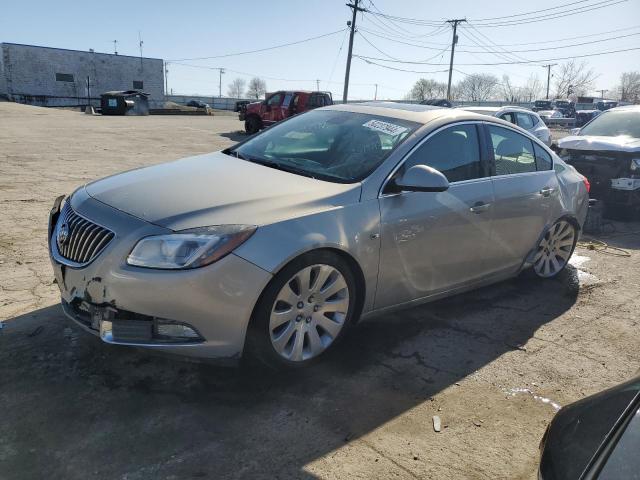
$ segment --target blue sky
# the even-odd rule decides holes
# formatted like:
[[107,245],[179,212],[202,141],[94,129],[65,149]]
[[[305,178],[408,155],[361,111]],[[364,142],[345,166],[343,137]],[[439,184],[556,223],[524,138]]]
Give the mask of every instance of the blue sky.
[[[113,40],[117,38],[119,54],[138,55],[138,31],[143,36],[143,55],[170,60],[215,56],[267,47],[345,29],[351,14],[344,0],[202,1],[169,2],[140,0],[136,2],[114,1],[103,3],[40,0],[4,2],[0,19],[0,41],[113,53]],[[504,62],[504,50],[534,50],[516,53],[521,58],[531,60],[565,57],[603,51],[640,47],[640,0],[630,0],[612,6],[562,18],[516,26],[461,28],[455,64]],[[225,67],[222,91],[226,96],[227,84],[236,77],[249,79],[253,74],[266,78],[268,90],[284,88],[314,89],[318,78],[322,90],[330,90],[341,99],[348,40],[346,33],[338,33],[306,43],[259,53],[213,59],[169,62],[168,85],[177,94],[218,94],[218,72],[201,67]],[[392,22],[377,15],[358,15],[357,25],[362,28],[354,43],[354,54],[384,58],[383,54],[366,42],[365,37],[385,54],[404,60],[440,63],[444,66],[377,62],[396,68],[429,72],[448,68],[451,29]],[[466,17],[481,25],[479,19],[517,14],[567,4],[570,0],[506,1],[452,0],[448,2],[374,0],[375,6],[387,15],[433,20]],[[420,76],[446,82],[447,73],[423,74],[395,71],[353,59],[349,99],[372,99],[377,82],[379,99],[400,99]],[[584,59],[599,75],[594,87],[611,89],[617,82],[621,72],[640,69],[640,50]],[[542,81],[546,81],[546,72],[540,63],[530,65],[458,66],[459,71],[492,73],[500,77],[508,73],[513,84],[524,84],[531,73],[537,73]],[[615,30],[609,34],[546,44],[491,47],[497,54],[479,52],[488,50],[476,43],[506,45],[555,40]],[[612,37],[610,41],[554,50],[536,50]],[[422,45],[412,46],[375,36],[375,32],[402,42]],[[454,82],[463,77],[462,73],[454,72]],[[364,7],[371,7],[369,0],[361,0]],[[585,0],[582,5],[599,1]],[[543,16],[545,11],[532,15]]]

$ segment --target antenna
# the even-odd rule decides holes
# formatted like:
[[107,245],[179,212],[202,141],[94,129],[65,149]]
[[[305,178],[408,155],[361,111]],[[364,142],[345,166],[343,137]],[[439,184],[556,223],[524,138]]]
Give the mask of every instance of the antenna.
[[141,33],[142,32],[138,31],[139,43],[140,59],[141,67],[142,69],[143,63],[143,43],[144,43],[141,37]]
[[114,54],[117,55],[118,55],[117,49],[117,45],[118,41],[117,40],[113,40],[114,46]]

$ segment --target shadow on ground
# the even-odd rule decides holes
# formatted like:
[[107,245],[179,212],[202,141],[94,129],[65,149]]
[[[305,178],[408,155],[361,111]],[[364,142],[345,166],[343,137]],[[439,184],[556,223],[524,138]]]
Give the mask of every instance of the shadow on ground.
[[575,303],[578,292],[577,272],[571,268],[555,280],[543,281],[522,277],[456,297],[361,323],[328,360],[306,371],[276,374],[254,369],[224,369],[154,356],[142,351],[106,345],[70,324],[56,305],[8,320],[0,334],[0,399],[3,410],[0,425],[0,479],[55,478],[201,478],[314,478],[303,470],[305,465],[386,423],[527,341],[539,327],[561,315]]
[[239,130],[237,131],[221,133],[218,134],[219,136],[227,138],[235,142],[240,142],[250,138],[250,135],[248,134],[243,130]]

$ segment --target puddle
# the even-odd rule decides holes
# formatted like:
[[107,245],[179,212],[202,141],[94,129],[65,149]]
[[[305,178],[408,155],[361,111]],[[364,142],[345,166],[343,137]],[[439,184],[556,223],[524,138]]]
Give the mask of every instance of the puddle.
[[584,265],[591,260],[590,257],[574,254],[569,261],[569,264],[576,268],[578,280],[580,286],[589,286],[601,283],[598,277],[581,269]]
[[561,409],[561,405],[554,401],[548,398],[540,396],[534,393],[528,388],[512,388],[507,391],[508,396],[515,396],[519,394],[527,394],[531,396],[536,400],[551,406],[555,411],[559,411]]

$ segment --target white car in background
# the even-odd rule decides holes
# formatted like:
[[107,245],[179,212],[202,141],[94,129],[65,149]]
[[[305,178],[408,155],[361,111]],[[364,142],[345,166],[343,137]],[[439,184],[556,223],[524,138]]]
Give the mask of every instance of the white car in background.
[[526,130],[539,139],[547,146],[551,146],[552,140],[551,132],[539,115],[535,112],[524,108],[513,106],[506,106],[502,107],[460,107],[461,109],[472,112],[497,117],[512,123]]

